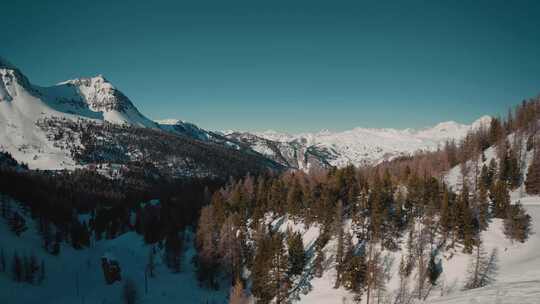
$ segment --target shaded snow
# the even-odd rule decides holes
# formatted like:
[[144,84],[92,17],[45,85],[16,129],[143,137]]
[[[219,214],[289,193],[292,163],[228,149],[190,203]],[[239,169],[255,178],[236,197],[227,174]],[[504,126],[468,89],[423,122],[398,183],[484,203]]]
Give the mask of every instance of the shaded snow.
[[[217,292],[199,287],[191,260],[195,253],[192,243],[192,233],[185,234],[189,237],[185,243],[187,248],[182,261],[182,271],[177,274],[171,273],[162,263],[161,255],[162,251],[158,250],[155,256],[156,270],[156,278],[149,278],[147,295],[144,286],[144,274],[151,246],[144,244],[143,237],[133,232],[126,233],[112,240],[104,240],[96,242],[91,248],[76,250],[63,244],[59,256],[53,256],[45,252],[40,246],[41,240],[35,228],[37,226],[30,218],[26,216],[27,226],[30,228],[19,237],[10,232],[4,220],[0,218],[0,248],[3,248],[8,260],[8,267],[15,249],[20,255],[34,253],[40,260],[45,259],[46,279],[42,285],[30,285],[26,283],[16,283],[6,277],[10,274],[0,273],[0,303],[25,303],[29,304],[46,303],[62,304],[85,303],[121,304],[121,294],[123,283],[126,278],[132,279],[138,288],[140,304],[149,303],[155,304],[166,303],[224,303],[228,292],[225,287]],[[101,259],[104,256],[120,262],[122,281],[108,286],[105,282],[101,266]],[[223,282],[221,286],[227,286],[227,282]]]

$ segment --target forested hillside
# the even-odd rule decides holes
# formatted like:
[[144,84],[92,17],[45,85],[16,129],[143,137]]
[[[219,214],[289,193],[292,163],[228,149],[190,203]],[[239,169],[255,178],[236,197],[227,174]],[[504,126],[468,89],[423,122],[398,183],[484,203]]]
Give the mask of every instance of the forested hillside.
[[[244,162],[246,156],[221,159],[221,152],[206,163],[206,157],[219,148],[157,130],[57,120],[42,121],[41,125],[58,143],[70,146],[70,132],[89,132],[101,136],[81,139],[85,142],[83,151],[75,144],[70,150],[75,158],[95,165],[80,170],[62,171],[30,170],[7,153],[0,154],[0,198],[3,221],[0,242],[0,279],[5,287],[0,300],[13,301],[19,296],[28,303],[38,303],[40,296],[52,297],[61,290],[62,282],[72,287],[62,295],[62,304],[88,300],[109,303],[167,303],[187,297],[200,303],[308,303],[410,303],[433,300],[464,290],[490,287],[497,282],[499,265],[509,268],[509,254],[528,247],[536,219],[529,214],[530,207],[518,202],[520,196],[534,202],[540,190],[540,150],[538,136],[540,100],[534,99],[517,106],[506,118],[492,118],[490,125],[473,130],[460,142],[449,141],[436,151],[423,152],[360,168],[351,166],[311,172],[258,170],[257,162]],[[167,169],[168,158],[177,149],[212,168],[216,172],[230,173],[230,179],[175,175],[175,165]],[[119,147],[129,147],[129,151],[151,151],[155,159],[139,158],[137,153],[127,153]],[[35,292],[17,296],[22,286],[31,286]],[[505,251],[498,250],[497,243],[505,244]],[[211,149],[200,156],[197,149]]]

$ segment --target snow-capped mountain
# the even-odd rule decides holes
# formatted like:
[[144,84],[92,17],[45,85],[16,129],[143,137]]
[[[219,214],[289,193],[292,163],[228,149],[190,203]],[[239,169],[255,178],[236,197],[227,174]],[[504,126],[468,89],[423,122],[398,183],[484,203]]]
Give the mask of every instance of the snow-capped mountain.
[[[153,121],[141,114],[127,96],[102,76],[69,80],[50,87],[35,86],[13,65],[4,59],[0,59],[0,149],[11,153],[17,160],[29,164],[30,168],[51,169],[74,168],[81,164],[81,160],[73,159],[84,145],[81,134],[71,134],[67,140],[61,126],[58,120],[77,121],[82,119],[85,123],[110,124],[117,126],[131,126],[160,131],[211,144],[253,155],[260,155],[287,167],[305,170],[334,166],[341,167],[351,164],[358,166],[375,163],[401,155],[407,155],[419,150],[433,150],[449,139],[461,139],[472,128],[478,128],[490,122],[490,117],[486,116],[479,119],[470,125],[448,122],[441,123],[433,127],[420,130],[406,129],[381,129],[359,128],[341,132],[331,132],[326,130],[315,133],[288,134],[271,131],[258,133],[232,132],[221,133],[204,130],[193,124],[175,119]],[[118,144],[109,133],[108,144],[118,148]],[[81,133],[81,128],[71,125],[71,133]],[[133,160],[135,153],[124,151],[128,159]],[[85,161],[94,161],[97,156],[95,155]],[[102,149],[112,149],[103,145]],[[54,118],[57,122],[49,122]],[[52,126],[58,130],[51,130]],[[143,158],[142,152],[139,158]]]
[[[0,151],[9,152],[16,160],[28,164],[31,169],[69,169],[92,164],[126,164],[132,162],[151,162],[154,166],[171,171],[176,175],[214,175],[218,170],[223,172],[223,166],[217,162],[221,159],[228,166],[239,168],[247,161],[256,166],[248,170],[257,170],[258,166],[275,168],[276,164],[248,149],[244,149],[220,135],[205,131],[192,124],[181,122],[173,124],[158,124],[141,114],[127,96],[117,89],[101,75],[95,77],[73,79],[48,87],[33,85],[19,69],[4,59],[0,59]],[[162,145],[168,143],[167,148]]]
[[385,129],[357,128],[341,132],[332,132],[325,130],[315,133],[305,133],[293,135],[271,131],[257,133],[237,132],[225,132],[226,136],[242,143],[270,158],[285,165],[304,170],[312,168],[332,166],[342,167],[350,164],[358,166],[375,163],[401,155],[406,155],[421,150],[433,150],[448,140],[458,140],[464,137],[469,130],[488,125],[491,120],[490,116],[483,116],[470,125],[460,124],[453,121],[440,123],[433,127],[419,130],[409,129]]

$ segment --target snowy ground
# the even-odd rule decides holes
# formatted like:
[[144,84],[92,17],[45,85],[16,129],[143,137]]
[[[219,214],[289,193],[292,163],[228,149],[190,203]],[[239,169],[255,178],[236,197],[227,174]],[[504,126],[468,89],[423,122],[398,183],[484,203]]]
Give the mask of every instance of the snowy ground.
[[[426,303],[438,303],[447,304],[462,303],[495,304],[540,303],[540,197],[521,196],[519,190],[511,194],[513,203],[520,201],[531,215],[533,223],[533,233],[526,243],[520,243],[512,242],[504,236],[502,220],[496,219],[491,223],[488,231],[482,233],[482,237],[486,251],[490,252],[493,248],[498,248],[498,263],[499,271],[494,285],[479,289],[467,291],[463,291],[464,281],[468,264],[472,256],[462,253],[460,248],[444,254],[442,258],[443,272],[439,280],[439,286],[433,289]],[[332,239],[325,248],[325,253],[327,260],[325,271],[322,278],[310,277],[304,287],[305,293],[300,293],[299,303],[319,304],[324,303],[354,303],[352,294],[343,288],[334,289],[336,275],[333,257],[335,253],[335,240]],[[283,232],[289,228],[303,233],[304,244],[309,253],[319,233],[318,226],[305,228],[303,224],[296,224],[290,220],[281,219],[275,221],[273,225]],[[395,292],[399,285],[397,274],[401,252],[394,253],[384,253],[394,261],[391,267],[392,278],[387,282],[386,298],[392,299]],[[347,223],[345,229],[351,225]],[[409,287],[414,285],[411,281]]]
[[147,295],[144,286],[144,273],[150,249],[143,241],[142,237],[133,232],[127,233],[113,240],[98,241],[93,248],[82,250],[75,250],[68,246],[62,246],[60,256],[52,256],[39,247],[41,243],[35,229],[35,225],[31,220],[27,219],[28,230],[19,237],[10,232],[4,220],[0,218],[0,246],[7,255],[8,269],[15,249],[20,255],[34,253],[40,260],[45,258],[46,278],[42,285],[30,285],[26,283],[16,283],[7,277],[10,273],[0,273],[0,303],[53,303],[58,304],[89,303],[114,304],[121,303],[122,282],[117,282],[111,285],[106,285],[101,266],[101,257],[106,253],[112,255],[119,261],[122,271],[122,279],[131,278],[137,284],[140,303],[150,303],[154,304],[165,303],[224,303],[228,292],[225,287],[219,291],[212,291],[199,287],[190,261],[194,253],[191,240],[185,243],[189,246],[184,255],[182,272],[178,274],[171,273],[161,262],[160,255],[155,256],[157,277],[149,279]]
[[458,303],[468,303],[489,304],[493,303],[502,304],[506,303],[511,304],[524,303],[522,304],[535,303],[540,303],[540,197],[527,197],[519,199],[518,195],[515,193],[512,195],[513,201],[520,200],[531,216],[533,221],[533,230],[534,234],[530,236],[529,240],[524,244],[512,243],[505,239],[500,227],[500,223],[494,223],[493,228],[484,234],[484,240],[487,248],[499,247],[499,270],[496,283],[492,286],[468,291],[463,291],[443,297],[431,299],[429,303],[451,304]]

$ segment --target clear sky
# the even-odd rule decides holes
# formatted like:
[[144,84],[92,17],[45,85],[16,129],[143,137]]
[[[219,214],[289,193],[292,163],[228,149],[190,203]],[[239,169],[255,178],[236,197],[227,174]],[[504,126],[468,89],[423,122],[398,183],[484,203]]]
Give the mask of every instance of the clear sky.
[[314,0],[182,1],[50,1],[4,0],[0,6],[0,54],[16,65],[37,85],[50,85],[70,78],[102,74],[127,95],[143,113],[152,118],[180,118],[210,129],[275,130],[294,132],[325,129],[340,130],[356,127],[422,127],[446,120],[467,123],[484,114],[503,114],[512,105],[540,93],[540,1],[318,1]]

